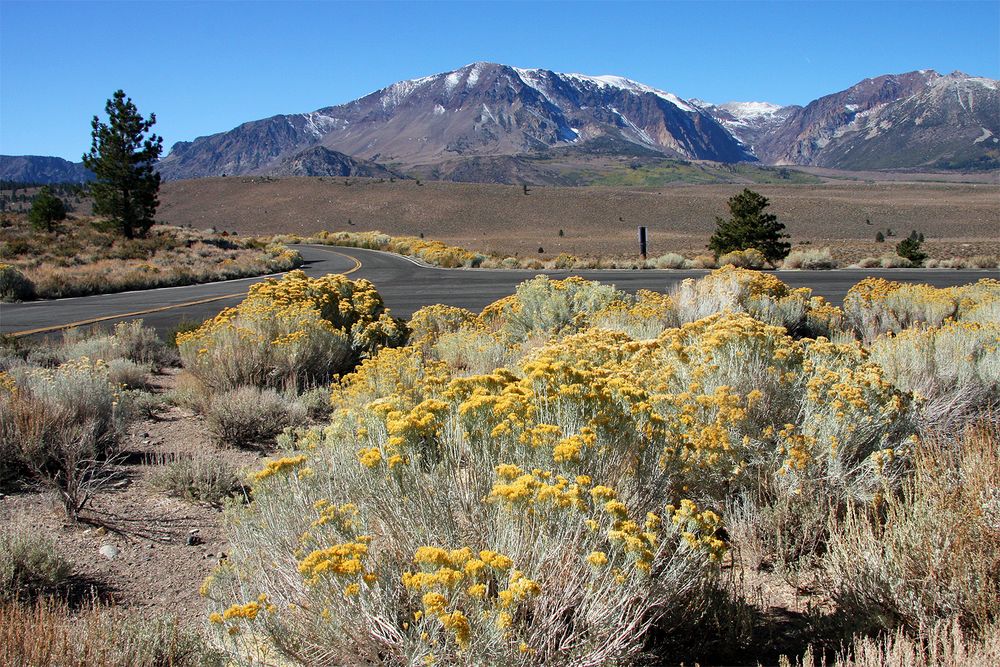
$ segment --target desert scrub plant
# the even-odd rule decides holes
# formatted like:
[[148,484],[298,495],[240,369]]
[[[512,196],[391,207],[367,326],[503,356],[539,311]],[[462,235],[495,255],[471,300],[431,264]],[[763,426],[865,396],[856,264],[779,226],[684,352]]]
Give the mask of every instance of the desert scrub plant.
[[919,401],[921,417],[926,426],[940,429],[959,427],[965,422],[1000,409],[1000,320],[988,323],[963,320],[949,321],[939,326],[907,328],[895,335],[887,334],[876,338],[869,347],[871,359],[885,368],[887,378],[903,391],[911,392]]
[[416,311],[411,317],[408,324],[410,331],[410,343],[426,347],[431,346],[437,342],[443,334],[456,332],[466,327],[474,327],[480,325],[480,318],[474,313],[466,309],[447,305],[436,304],[423,307]]
[[301,265],[302,260],[297,251],[278,245],[263,245],[252,239],[225,239],[183,228],[155,226],[147,238],[127,240],[117,238],[114,234],[93,228],[91,217],[66,221],[62,226],[62,233],[33,231],[23,221],[0,231],[0,244],[9,251],[7,263],[23,273],[34,285],[34,298],[54,298],[111,292],[133,289],[171,286],[286,271]]
[[176,356],[159,340],[154,329],[145,326],[141,319],[117,323],[111,332],[105,332],[98,329],[92,330],[83,330],[72,328],[64,331],[62,345],[56,350],[59,357],[63,362],[84,357],[93,360],[101,360],[109,363],[118,360],[128,361],[151,372],[176,360]]
[[154,369],[177,362],[176,354],[161,341],[152,327],[145,326],[142,319],[116,323],[112,334],[124,358],[139,364],[144,364]]
[[744,250],[737,250],[723,254],[718,259],[718,263],[719,267],[730,266],[747,269],[762,269],[768,261],[761,252],[753,248],[749,248]]
[[227,309],[195,330],[177,335],[178,348],[185,368],[199,379],[208,390],[216,392],[243,386],[252,386],[296,390],[326,382],[333,376],[349,372],[361,359],[374,353],[381,347],[401,345],[408,335],[404,323],[391,317],[375,287],[366,280],[353,281],[337,274],[310,279],[302,271],[293,271],[281,279],[269,279],[251,286],[249,296],[237,307]]
[[489,305],[483,310],[482,317],[487,324],[494,324],[515,341],[523,341],[533,333],[553,334],[580,329],[584,326],[588,317],[606,307],[613,301],[621,298],[624,294],[610,286],[572,276],[564,280],[551,280],[545,276],[538,276],[519,285],[513,295]]
[[331,410],[331,393],[329,387],[322,386],[307,390],[300,395],[297,400],[305,414],[306,418],[314,422],[326,421],[329,418]]
[[120,358],[111,360],[108,364],[108,378],[111,383],[124,389],[144,389],[148,387],[148,377],[150,370],[148,366],[141,365],[127,359]]
[[772,324],[783,326],[796,336],[823,336],[831,339],[840,331],[843,314],[840,309],[830,305],[821,297],[812,297],[809,288],[791,289],[775,276],[730,265],[718,269],[701,279],[686,279],[670,294],[676,306],[678,322],[692,322],[721,311],[745,312],[762,321]]
[[14,266],[4,263],[0,263],[0,301],[21,301],[28,300],[34,297],[35,292],[34,285],[31,280],[24,276],[24,274]]
[[[379,231],[367,232],[329,232],[323,231],[308,239],[294,240],[294,242],[315,243],[330,245],[361,248],[386,251],[417,258],[429,264],[446,268],[467,267],[478,267],[487,259],[486,255],[446,244],[439,241],[427,240],[417,237],[392,237]],[[283,242],[293,241],[290,237],[274,237]]]
[[954,620],[974,636],[988,631],[1000,614],[1000,495],[996,482],[1000,477],[1000,437],[996,424],[986,420],[955,435],[939,435],[919,441],[914,451],[914,472],[899,494],[887,493],[875,508],[857,505],[841,519],[832,519],[831,536],[824,564],[829,587],[840,614],[858,624],[860,630],[903,628],[915,633],[941,620]]
[[782,269],[825,270],[834,269],[838,266],[837,262],[833,257],[829,248],[824,248],[820,249],[794,250],[782,261]]
[[246,386],[214,394],[210,399],[205,413],[206,425],[213,439],[220,444],[238,447],[267,446],[286,426],[295,425],[305,419],[304,410],[274,390]]
[[151,477],[152,484],[157,488],[172,495],[191,501],[209,503],[220,507],[229,497],[239,497],[244,489],[243,479],[239,472],[226,458],[215,453],[184,454],[175,452],[161,457],[156,463],[156,467]]
[[8,603],[12,601],[27,601],[48,593],[56,593],[68,580],[72,571],[70,563],[58,553],[52,540],[21,524],[14,523],[0,530],[0,604]]
[[36,667],[206,667],[223,667],[227,664],[222,655],[195,631],[185,627],[175,618],[130,614],[107,607],[94,606],[72,611],[65,603],[46,598],[29,605],[8,602],[0,603],[0,664]]
[[[869,502],[900,483],[911,429],[907,400],[886,382],[858,345],[793,339],[786,330],[729,312],[665,331],[656,339],[635,341],[623,333],[595,328],[553,339],[508,367],[477,375],[461,375],[417,346],[382,350],[333,388],[331,424],[298,432],[283,452],[252,476],[254,502],[227,515],[231,557],[203,588],[213,607],[210,622],[233,655],[261,650],[306,663],[320,658],[347,662],[515,664],[602,664],[628,662],[642,652],[651,627],[666,637],[687,637],[714,602],[722,560],[729,557],[720,508],[730,493],[759,489],[790,504],[789,515],[811,506],[795,500],[803,495],[825,497],[839,510],[852,502]],[[787,542],[825,541],[827,535],[799,537],[790,526]]]
[[852,287],[845,296],[843,309],[846,322],[866,344],[884,333],[897,333],[918,324],[929,326],[939,326],[949,319],[961,319],[977,309],[1000,300],[1000,281],[987,279],[963,286],[948,288],[936,288],[923,284],[911,284],[888,281],[881,278],[866,278]]
[[128,397],[109,381],[109,371],[107,363],[81,358],[52,368],[16,367],[2,376],[0,384],[0,448],[14,453],[16,463],[28,471],[34,479],[57,491],[69,518],[75,519],[94,491],[101,484],[109,462],[116,453],[120,438],[129,414]]
[[433,305],[419,309],[412,317],[408,325],[411,331],[410,343],[420,348],[423,353],[447,363],[453,372],[459,374],[469,374],[486,373],[513,362],[517,355],[516,345],[503,333],[488,325],[482,318],[465,309],[441,305]]
[[639,290],[634,297],[623,297],[610,303],[590,318],[590,325],[595,328],[622,332],[637,340],[656,338],[664,329],[678,325],[677,307],[673,299],[668,295],[648,290]]
[[681,255],[674,253],[668,253],[652,259],[647,262],[647,267],[659,269],[682,269],[690,267],[690,261],[686,259]]

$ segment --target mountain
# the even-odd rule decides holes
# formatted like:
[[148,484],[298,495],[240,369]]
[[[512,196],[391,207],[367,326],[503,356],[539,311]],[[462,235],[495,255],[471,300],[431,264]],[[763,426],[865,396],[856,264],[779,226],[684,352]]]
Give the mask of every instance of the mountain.
[[450,161],[457,157],[508,156],[586,144],[593,139],[612,138],[671,157],[729,162],[755,160],[749,151],[707,111],[674,95],[622,77],[561,74],[542,69],[524,69],[490,63],[474,63],[451,72],[399,82],[354,101],[304,114],[282,115],[246,123],[230,131],[176,144],[158,167],[165,178],[175,179],[227,174],[269,174],[283,159],[317,145],[363,159],[406,167]]
[[269,175],[278,176],[320,176],[343,177],[393,178],[406,178],[406,176],[374,162],[355,158],[321,146],[314,146],[281,159],[267,170]]
[[82,163],[74,163],[58,157],[38,156],[8,156],[0,155],[0,180],[17,182],[46,184],[55,183],[83,183],[93,179],[93,174],[84,168]]
[[[242,124],[232,130],[175,144],[157,166],[164,179],[178,179],[228,175],[268,175],[401,177],[402,172],[429,179],[499,183],[568,184],[595,179],[627,160],[631,168],[662,167],[665,160],[690,160],[862,170],[882,169],[965,170],[1000,169],[1000,81],[955,72],[944,76],[930,69],[875,77],[802,106],[755,102],[711,103],[679,96],[618,75],[592,76],[477,62],[453,71],[396,83],[351,102],[306,113],[275,116]],[[31,181],[84,180],[82,166],[55,158],[1,157],[0,178]]]
[[943,76],[929,69],[903,74],[882,76],[865,80],[843,91],[820,98],[801,108],[794,109],[780,125],[764,133],[752,146],[756,156],[765,163],[783,165],[810,165],[844,169],[953,168],[998,168],[1000,164],[997,138],[1000,134],[1000,82],[957,72]]
[[759,157],[756,152],[756,147],[767,137],[783,125],[789,117],[801,109],[798,105],[783,106],[766,102],[732,102],[716,105],[698,100],[691,100],[713,115],[715,119],[752,152]]

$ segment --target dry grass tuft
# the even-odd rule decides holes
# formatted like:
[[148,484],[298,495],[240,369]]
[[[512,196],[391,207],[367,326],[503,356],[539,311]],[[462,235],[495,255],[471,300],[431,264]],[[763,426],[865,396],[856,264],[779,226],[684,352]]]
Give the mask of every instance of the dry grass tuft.
[[96,605],[73,613],[65,603],[41,598],[31,606],[8,602],[0,604],[0,664],[17,667],[222,667],[228,663],[197,633],[182,626],[177,619],[151,618],[127,614]]

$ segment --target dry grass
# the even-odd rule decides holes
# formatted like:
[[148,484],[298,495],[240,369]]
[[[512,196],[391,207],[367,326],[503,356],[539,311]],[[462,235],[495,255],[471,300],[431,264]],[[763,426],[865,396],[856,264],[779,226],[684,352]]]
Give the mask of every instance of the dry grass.
[[904,628],[914,634],[943,619],[953,619],[975,636],[988,632],[1000,611],[1000,488],[1000,434],[995,423],[986,422],[957,436],[937,436],[919,443],[913,455],[915,471],[900,494],[888,493],[881,506],[855,507],[841,520],[831,519],[831,536],[825,561],[828,585],[844,621],[856,624],[859,630]]
[[832,660],[828,661],[810,649],[800,659],[792,660],[782,657],[780,667],[991,667],[1000,664],[1000,628],[994,628],[979,640],[966,636],[958,623],[945,621],[933,625],[916,638],[902,632],[890,633],[876,637],[858,636]]
[[[601,187],[533,187],[527,196],[520,186],[401,181],[394,183],[354,179],[350,188],[333,179],[285,178],[243,183],[241,179],[217,178],[169,182],[162,187],[160,217],[169,223],[238,231],[241,235],[287,233],[307,236],[321,230],[354,232],[380,230],[393,236],[424,236],[486,254],[511,255],[546,260],[565,252],[579,257],[636,255],[636,226],[648,226],[652,255],[674,252],[690,258],[703,253],[717,216],[726,214],[725,201],[741,189],[741,185],[688,185],[657,188]],[[927,235],[926,250],[935,259],[1000,254],[995,230],[1000,226],[997,185],[979,184],[837,182],[818,185],[760,185],[753,188],[771,199],[773,212],[786,224],[794,245],[830,246],[835,260],[842,266],[892,250],[890,243],[875,243],[875,232],[891,228],[899,238],[916,229]]]
[[55,298],[187,284],[258,275],[288,270],[300,264],[301,260],[297,253],[279,245],[268,245],[252,239],[239,239],[185,229],[161,226],[154,227],[147,238],[129,240],[94,228],[91,218],[69,219],[54,233],[34,232],[24,216],[16,216],[11,226],[0,229],[0,260],[22,273],[31,289],[26,288],[5,272],[0,283],[0,298],[7,300],[38,298]]
[[182,627],[176,619],[136,617],[95,605],[78,612],[72,612],[66,604],[48,599],[42,599],[30,606],[8,603],[0,604],[0,664],[12,667],[204,667],[227,664],[197,633]]

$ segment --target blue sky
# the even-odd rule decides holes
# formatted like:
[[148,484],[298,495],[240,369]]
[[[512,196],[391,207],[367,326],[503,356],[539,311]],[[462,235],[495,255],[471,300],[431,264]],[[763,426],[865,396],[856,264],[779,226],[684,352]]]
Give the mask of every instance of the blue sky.
[[755,100],[802,104],[871,76],[927,68],[1000,78],[1000,0],[985,2],[449,2],[61,2],[0,0],[0,153],[54,155],[77,161],[90,144],[90,119],[118,87],[124,89],[145,115],[154,111],[166,146],[278,113],[304,112],[354,99],[396,81],[451,70],[477,60],[590,74],[620,74],[680,95],[712,101]]

